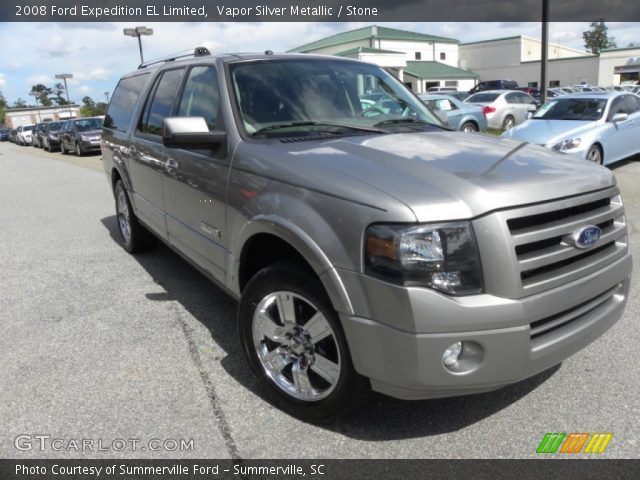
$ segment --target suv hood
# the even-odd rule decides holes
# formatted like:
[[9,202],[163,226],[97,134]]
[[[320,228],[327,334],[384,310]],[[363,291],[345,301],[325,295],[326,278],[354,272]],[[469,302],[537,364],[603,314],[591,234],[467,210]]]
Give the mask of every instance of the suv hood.
[[374,199],[375,206],[389,211],[388,202],[393,198],[409,207],[418,221],[423,222],[472,218],[491,211],[581,194],[615,185],[615,178],[609,170],[589,162],[553,152],[545,148],[511,140],[488,137],[483,135],[441,131],[435,132],[390,134],[375,136],[350,137],[322,142],[278,143],[279,148],[263,148],[262,153],[270,152],[271,161],[252,151],[253,160],[264,161],[272,178],[359,201]]
[[520,125],[513,128],[503,134],[504,138],[510,138],[540,145],[554,144],[580,134],[586,131],[592,131],[596,126],[596,121],[564,120],[556,120],[530,119]]
[[80,131],[76,133],[80,136],[100,136],[102,133],[102,129],[91,129],[93,130]]

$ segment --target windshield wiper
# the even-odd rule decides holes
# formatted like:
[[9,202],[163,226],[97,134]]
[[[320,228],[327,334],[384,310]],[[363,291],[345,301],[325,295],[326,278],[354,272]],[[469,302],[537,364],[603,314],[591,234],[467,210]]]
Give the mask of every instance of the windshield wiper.
[[[379,129],[349,125],[339,124],[335,124],[327,122],[307,121],[297,121],[299,122],[294,122],[272,125],[260,129],[251,134],[254,136],[267,132],[282,129],[295,127],[314,126],[332,127],[337,128],[355,130],[381,134],[382,133],[387,133]],[[334,132],[326,132],[329,133],[336,133]]]
[[436,126],[428,122],[422,120],[418,120],[411,118],[403,118],[399,119],[391,119],[382,121],[377,123],[373,125],[375,127],[398,124],[408,123],[415,124],[424,124],[434,126]]

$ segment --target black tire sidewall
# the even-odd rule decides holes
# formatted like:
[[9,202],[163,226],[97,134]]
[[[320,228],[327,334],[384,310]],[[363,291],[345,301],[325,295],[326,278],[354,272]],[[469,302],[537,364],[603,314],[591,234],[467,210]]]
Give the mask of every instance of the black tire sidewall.
[[[241,346],[246,359],[268,397],[278,407],[303,420],[320,421],[338,417],[351,410],[351,404],[363,395],[358,395],[358,390],[363,390],[363,385],[366,381],[355,372],[344,333],[338,317],[319,280],[305,271],[284,263],[265,268],[256,274],[246,286],[239,304],[238,313],[239,330]],[[253,315],[258,304],[264,297],[273,292],[283,290],[290,291],[305,298],[321,311],[333,329],[340,354],[342,367],[340,378],[335,388],[326,398],[316,401],[303,401],[288,395],[268,377],[259,360],[253,344],[252,325]]]

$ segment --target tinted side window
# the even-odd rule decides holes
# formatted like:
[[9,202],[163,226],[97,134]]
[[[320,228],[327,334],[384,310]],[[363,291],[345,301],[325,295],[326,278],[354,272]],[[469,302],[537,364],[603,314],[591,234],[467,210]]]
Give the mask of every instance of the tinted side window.
[[517,104],[522,102],[518,99],[517,94],[513,93],[510,93],[505,95],[505,99],[507,102],[508,103],[513,104]]
[[133,111],[140,95],[149,77],[148,73],[127,78],[121,80],[118,84],[111,99],[107,113],[104,122],[104,127],[122,132],[126,132],[129,125]]
[[202,117],[204,118],[210,130],[216,129],[220,101],[216,70],[213,66],[197,66],[190,70],[181,98],[177,114],[179,116]]
[[139,131],[154,135],[161,135],[162,131],[162,122],[164,118],[171,116],[173,103],[176,97],[184,69],[178,69],[174,70],[169,70],[163,73],[153,93],[153,99],[147,101],[140,124]]
[[608,118],[608,120],[610,120],[618,113],[626,113],[626,110],[623,97],[618,97],[613,100],[609,113]]
[[624,97],[624,101],[627,113],[630,115],[640,110],[640,106],[637,98],[631,95],[625,95]]

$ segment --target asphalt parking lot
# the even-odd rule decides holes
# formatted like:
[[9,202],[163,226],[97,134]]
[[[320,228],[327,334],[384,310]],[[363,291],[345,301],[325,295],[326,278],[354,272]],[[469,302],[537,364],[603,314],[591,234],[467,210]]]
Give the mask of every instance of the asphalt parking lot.
[[[626,315],[601,338],[563,364],[526,381],[488,394],[430,401],[404,402],[377,395],[363,413],[329,426],[313,426],[292,418],[266,403],[241,355],[234,323],[236,304],[165,246],[134,257],[119,247],[112,196],[97,156],[78,158],[5,143],[0,144],[0,324],[0,379],[2,431],[0,435],[0,458],[532,458],[545,432],[611,432],[614,436],[603,456],[613,458],[640,458],[640,288],[636,266]],[[614,167],[626,203],[631,245],[636,259],[640,258],[640,161],[636,159]],[[43,435],[65,440],[57,448],[16,448],[15,438],[21,435]],[[148,439],[193,440],[191,449],[171,450],[172,442],[155,452],[146,447]],[[68,449],[68,440],[102,440],[105,451]],[[114,439],[139,439],[138,450],[114,448]]]

